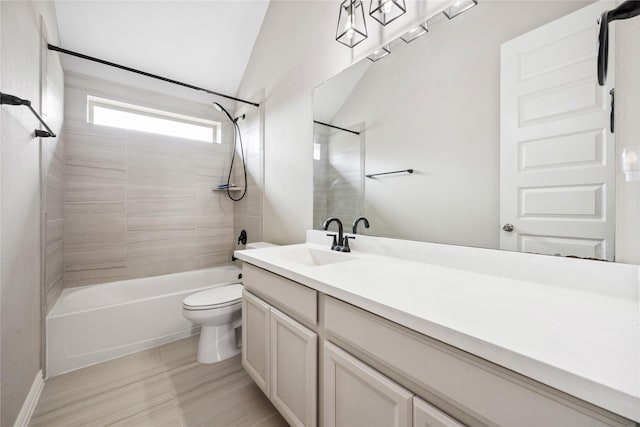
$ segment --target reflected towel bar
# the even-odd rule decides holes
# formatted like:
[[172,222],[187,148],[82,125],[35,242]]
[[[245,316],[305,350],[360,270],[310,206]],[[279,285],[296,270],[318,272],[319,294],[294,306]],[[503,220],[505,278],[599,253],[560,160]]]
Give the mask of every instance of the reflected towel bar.
[[50,137],[56,137],[56,135],[44,121],[39,114],[35,111],[31,105],[31,101],[20,98],[16,96],[4,93],[0,93],[0,105],[4,104],[11,105],[24,105],[28,107],[42,125],[45,127],[46,131],[35,129],[35,137],[39,137],[43,138]]
[[406,170],[400,170],[387,172],[371,174],[364,175],[368,178],[372,178],[376,176],[392,174],[403,173],[407,173],[412,174],[414,171],[414,169],[404,169]]
[[327,123],[319,121],[314,120],[314,123],[317,124],[328,127],[347,132],[358,135],[360,135],[360,132],[355,131],[348,129],[340,127]]

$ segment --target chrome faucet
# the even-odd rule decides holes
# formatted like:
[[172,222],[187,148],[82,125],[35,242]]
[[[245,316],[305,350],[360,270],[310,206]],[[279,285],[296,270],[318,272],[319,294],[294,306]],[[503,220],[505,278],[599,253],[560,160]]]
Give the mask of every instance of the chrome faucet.
[[352,234],[357,234],[357,228],[360,221],[364,222],[364,224],[365,228],[369,228],[370,226],[368,219],[364,217],[359,217],[355,219],[352,225]]
[[326,231],[332,222],[336,222],[338,225],[338,232],[337,239],[335,233],[326,234],[333,237],[333,242],[331,248],[333,250],[343,252],[350,252],[349,245],[343,246],[344,242],[343,225],[339,218],[335,217],[330,217],[322,224],[322,229]]

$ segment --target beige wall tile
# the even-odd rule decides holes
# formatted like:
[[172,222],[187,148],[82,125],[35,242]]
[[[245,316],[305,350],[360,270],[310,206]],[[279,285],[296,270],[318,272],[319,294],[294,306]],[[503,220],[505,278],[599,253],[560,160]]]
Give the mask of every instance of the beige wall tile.
[[132,217],[173,216],[193,216],[195,211],[195,192],[191,189],[180,189],[165,187],[160,187],[138,186],[129,185],[127,188],[127,216]]
[[46,243],[49,244],[58,240],[62,241],[63,237],[63,230],[64,219],[57,219],[55,220],[48,220],[46,224]]
[[69,253],[95,251],[116,248],[126,243],[126,219],[121,217],[80,217],[76,218],[65,218],[64,225],[64,250]]
[[45,197],[46,199],[46,206],[47,218],[51,220],[63,218],[63,210],[64,206],[63,202],[64,184],[62,180],[51,176],[47,176],[46,185],[45,189],[46,193]]
[[113,216],[124,217],[126,214],[126,186],[123,184],[96,184],[74,183],[66,183],[64,197],[64,216],[67,218],[87,216]]
[[198,269],[214,267],[224,265],[229,265],[231,262],[231,258],[234,252],[230,251],[228,252],[216,253],[204,255],[196,255],[196,268]]
[[79,252],[65,252],[65,270],[64,275],[65,287],[83,286],[90,284],[96,284],[125,279],[127,278],[127,253],[125,243],[116,245],[112,244],[110,249]]
[[128,218],[128,224],[127,245],[129,250],[163,246],[185,246],[193,243],[195,236],[195,217],[181,217],[169,216],[167,217],[132,217]]
[[67,183],[123,184],[126,179],[126,140],[119,131],[112,134],[105,131],[99,131],[95,127],[91,131],[68,128],[65,132],[65,179]]
[[130,248],[128,251],[128,277],[132,278],[145,277],[159,275],[192,270],[196,268],[195,261],[195,246],[192,242],[191,244],[175,246],[177,245],[158,246],[139,248]]

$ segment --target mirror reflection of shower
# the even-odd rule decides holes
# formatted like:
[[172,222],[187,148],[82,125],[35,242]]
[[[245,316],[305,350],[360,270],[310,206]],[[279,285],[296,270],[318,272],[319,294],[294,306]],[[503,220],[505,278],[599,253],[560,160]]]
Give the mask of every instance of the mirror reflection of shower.
[[364,214],[364,133],[357,129],[364,129],[364,124],[344,128],[333,126],[327,123],[316,121],[314,127],[314,228],[318,229],[327,217],[336,216],[348,222]]

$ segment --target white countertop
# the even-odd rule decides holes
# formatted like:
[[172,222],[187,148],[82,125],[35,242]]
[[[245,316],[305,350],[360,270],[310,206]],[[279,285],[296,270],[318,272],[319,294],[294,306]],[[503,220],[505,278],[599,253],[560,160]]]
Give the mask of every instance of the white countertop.
[[327,246],[308,244],[263,249],[236,251],[235,255],[242,260],[293,280],[468,352],[640,423],[640,306],[637,298],[625,298],[445,267],[438,265],[355,251],[351,253],[357,260],[317,266],[309,266],[287,259],[286,252],[301,246],[328,251]]

